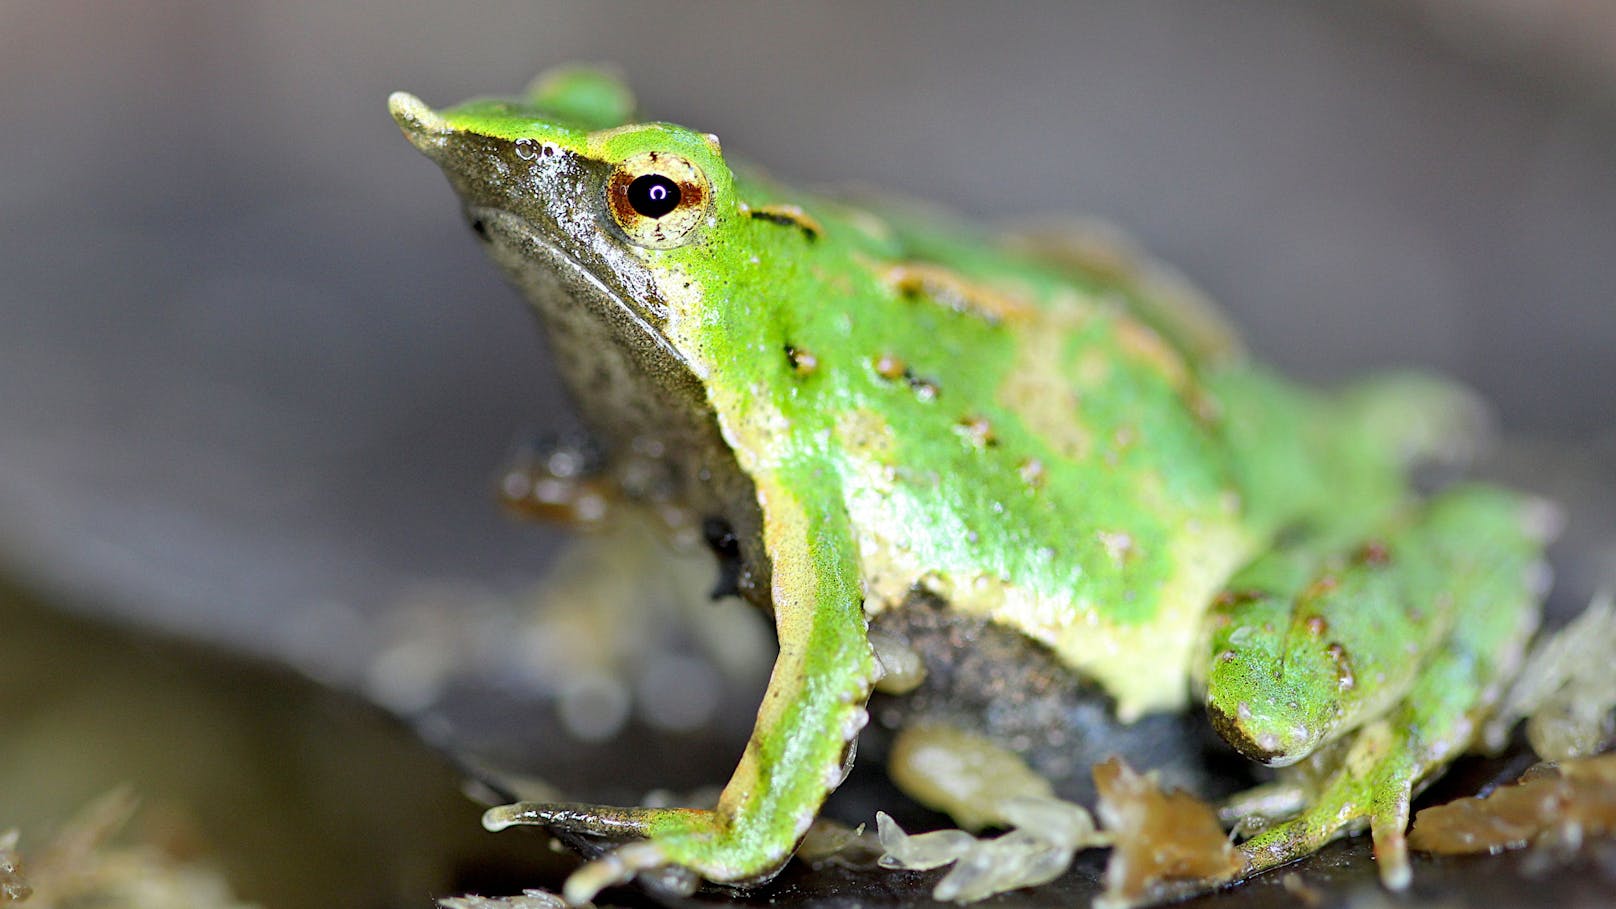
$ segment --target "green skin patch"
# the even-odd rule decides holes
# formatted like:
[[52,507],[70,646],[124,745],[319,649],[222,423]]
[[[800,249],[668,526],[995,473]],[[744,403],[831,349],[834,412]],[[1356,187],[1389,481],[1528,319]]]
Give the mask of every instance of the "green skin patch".
[[797,191],[727,163],[715,137],[665,123],[632,123],[632,96],[599,71],[572,69],[540,78],[525,99],[476,101],[438,112],[401,93],[391,107],[409,139],[443,167],[496,258],[545,314],[580,406],[608,437],[681,432],[703,442],[668,447],[695,508],[714,508],[741,529],[759,586],[753,597],[774,612],[781,651],[750,742],[715,811],[524,805],[491,811],[490,826],[529,822],[645,839],[580,872],[567,889],[574,901],[646,867],[681,866],[712,882],[762,880],[783,866],[842,772],[879,670],[866,637],[866,619],[922,585],[960,612],[986,617],[1037,639],[1112,695],[1123,720],[1205,699],[1221,732],[1254,759],[1284,765],[1342,737],[1354,740],[1305,813],[1254,840],[1247,857],[1258,869],[1302,856],[1356,818],[1372,818],[1378,842],[1400,843],[1409,790],[1458,752],[1536,623],[1532,573],[1539,551],[1522,498],[1471,487],[1422,503],[1407,489],[1406,466],[1469,399],[1431,379],[1387,380],[1335,397],[1300,388],[1246,362],[1201,301],[1177,300],[1133,270],[1095,267],[1037,244],[1017,244],[915,205],[838,199]]

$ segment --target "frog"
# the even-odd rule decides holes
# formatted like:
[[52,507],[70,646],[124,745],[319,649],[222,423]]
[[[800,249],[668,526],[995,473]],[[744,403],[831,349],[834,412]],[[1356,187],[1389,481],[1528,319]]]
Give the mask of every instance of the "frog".
[[623,78],[601,67],[565,67],[540,76],[520,96],[479,98],[439,110],[402,91],[388,103],[406,138],[444,172],[477,239],[539,315],[558,371],[605,456],[655,461],[659,479],[640,511],[695,515],[724,566],[722,586],[770,615],[779,647],[746,747],[713,808],[683,808],[528,802],[490,808],[489,830],[529,824],[614,844],[569,877],[563,895],[577,905],[641,873],[742,888],[769,880],[784,867],[851,766],[873,691],[911,688],[927,667],[871,627],[920,596],[944,614],[1021,640],[1103,695],[1119,727],[1197,710],[1244,759],[1292,775],[1232,801],[1245,877],[1303,858],[1337,836],[1369,829],[1383,884],[1403,889],[1412,875],[1406,837],[1412,795],[1470,746],[1539,623],[1552,508],[1528,494],[1465,479],[1424,489],[1417,466],[1456,460],[1480,438],[1477,398],[1458,384],[1416,372],[1384,373],[1328,390],[1290,380],[1250,356],[1223,313],[1172,271],[1097,232],[1062,223],[1023,230],[985,226],[936,206],[882,196],[797,188],[727,154],[715,134],[642,116]]

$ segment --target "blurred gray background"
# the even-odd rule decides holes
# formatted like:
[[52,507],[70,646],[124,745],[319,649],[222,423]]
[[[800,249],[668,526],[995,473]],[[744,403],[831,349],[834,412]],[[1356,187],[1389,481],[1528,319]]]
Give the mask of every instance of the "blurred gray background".
[[[571,422],[525,309],[483,260],[437,171],[404,143],[384,111],[388,92],[406,88],[434,104],[519,89],[539,69],[565,61],[613,61],[627,73],[650,114],[718,132],[727,148],[795,181],[869,183],[929,198],[990,219],[1078,211],[1119,223],[1232,309],[1258,353],[1301,375],[1326,381],[1385,364],[1423,364],[1462,376],[1492,399],[1519,454],[1510,469],[1552,493],[1607,505],[1616,410],[1616,18],[1610,3],[1434,0],[1353,4],[1283,0],[1120,0],[1092,3],[660,3],[106,2],[0,0],[0,566],[77,604],[289,659],[341,677],[372,618],[421,582],[464,582],[509,590],[540,574],[557,535],[508,523],[492,504],[492,476],[519,438]],[[1595,510],[1590,548],[1608,543],[1610,510]],[[1592,582],[1571,570],[1574,596]]]

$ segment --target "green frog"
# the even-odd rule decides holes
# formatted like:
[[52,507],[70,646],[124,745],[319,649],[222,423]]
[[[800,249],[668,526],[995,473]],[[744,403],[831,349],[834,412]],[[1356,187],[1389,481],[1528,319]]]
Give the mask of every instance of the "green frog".
[[636,117],[633,97],[611,74],[578,67],[541,76],[521,98],[473,100],[438,112],[404,92],[390,98],[391,112],[409,140],[444,170],[485,248],[541,314],[559,370],[607,454],[657,465],[656,492],[617,490],[644,513],[694,515],[726,563],[726,587],[771,613],[780,648],[748,744],[714,809],[524,803],[490,810],[490,829],[523,823],[627,841],[570,878],[565,895],[575,903],[642,870],[681,869],[689,879],[736,885],[767,880],[786,863],[849,768],[873,688],[909,688],[927,670],[901,642],[870,634],[871,622],[921,596],[954,618],[1015,635],[1103,694],[1119,726],[1198,707],[1232,748],[1263,766],[1295,766],[1284,816],[1241,844],[1247,874],[1305,857],[1341,832],[1369,826],[1385,884],[1405,887],[1410,874],[1404,837],[1412,793],[1467,747],[1537,626],[1543,587],[1544,506],[1520,493],[1469,483],[1422,495],[1409,478],[1415,463],[1450,456],[1473,436],[1475,400],[1455,385],[1413,374],[1382,375],[1330,393],[1297,385],[1252,362],[1216,309],[1164,268],[1131,260],[1124,247],[1067,227],[994,232],[920,204],[801,191],[728,158],[714,134]]

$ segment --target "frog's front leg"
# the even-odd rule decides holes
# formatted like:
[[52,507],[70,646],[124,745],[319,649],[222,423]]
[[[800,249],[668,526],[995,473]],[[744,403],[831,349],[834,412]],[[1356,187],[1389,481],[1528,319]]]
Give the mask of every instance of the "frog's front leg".
[[[1301,546],[1264,558],[1243,571],[1214,611],[1206,700],[1213,723],[1230,743],[1254,760],[1281,767],[1312,757],[1321,775],[1301,813],[1242,844],[1253,873],[1306,856],[1344,830],[1369,822],[1383,882],[1395,890],[1410,881],[1404,836],[1414,789],[1467,747],[1536,625],[1541,583],[1539,556],[1544,534],[1540,505],[1500,491],[1470,486],[1445,493],[1411,515],[1396,520],[1373,542],[1363,543],[1351,557],[1333,558]],[[1319,748],[1345,736],[1342,746],[1322,753]]]
[[855,738],[868,719],[864,708],[878,669],[870,647],[853,544],[839,504],[805,501],[786,483],[757,483],[765,520],[765,545],[772,564],[772,598],[780,651],[745,752],[714,810],[629,808],[555,804],[516,804],[489,810],[484,825],[495,830],[514,824],[536,824],[594,835],[645,838],[580,868],[567,882],[564,895],[574,904],[590,901],[598,891],[650,868],[670,866],[689,869],[710,882],[743,883],[767,879],[785,864],[826,798],[845,776]]
[[601,454],[591,443],[581,440],[541,440],[521,450],[505,464],[498,480],[497,493],[500,502],[512,515],[524,519],[565,525],[577,530],[594,530],[609,524],[621,494],[610,471],[603,462]]

